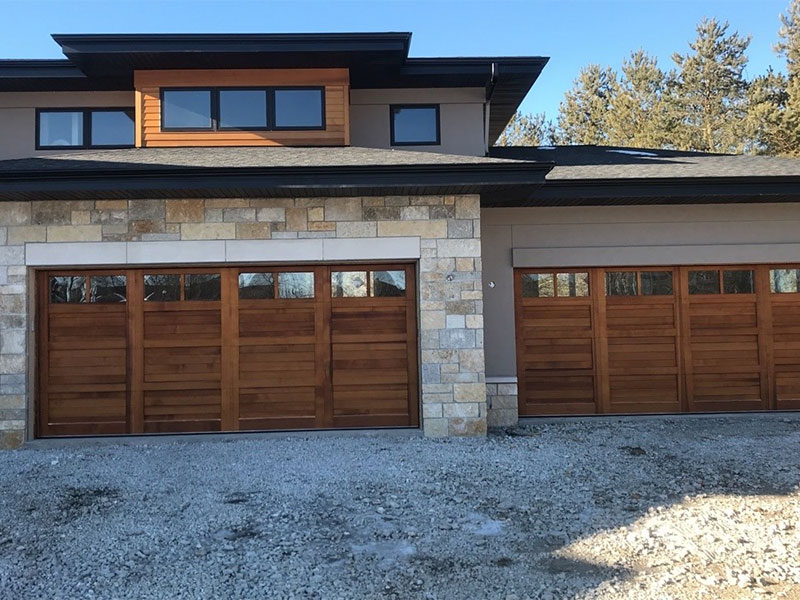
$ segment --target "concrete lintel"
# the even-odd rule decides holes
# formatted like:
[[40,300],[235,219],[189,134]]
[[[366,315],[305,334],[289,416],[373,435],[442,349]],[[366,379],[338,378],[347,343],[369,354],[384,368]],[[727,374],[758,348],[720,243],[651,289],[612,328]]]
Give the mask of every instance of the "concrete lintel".
[[310,262],[323,260],[323,247],[321,239],[278,239],[276,240],[229,240],[225,242],[225,262]]
[[387,237],[385,238],[338,238],[322,239],[324,260],[383,260],[406,259],[419,259],[421,254],[420,237]]
[[54,243],[25,243],[25,264],[29,266],[66,266],[89,265],[108,265],[125,264],[127,260],[126,242],[70,242]]
[[711,245],[591,247],[533,248],[513,248],[513,267],[542,268],[608,266],[682,265],[780,263],[796,261],[800,253],[800,243],[778,243],[776,244],[731,244]]

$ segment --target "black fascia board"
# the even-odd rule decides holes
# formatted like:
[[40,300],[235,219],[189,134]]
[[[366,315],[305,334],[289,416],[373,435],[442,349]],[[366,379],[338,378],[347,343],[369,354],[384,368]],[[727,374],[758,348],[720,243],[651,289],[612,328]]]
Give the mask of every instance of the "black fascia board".
[[733,202],[762,201],[783,201],[800,199],[800,176],[747,176],[739,177],[632,178],[565,180],[546,180],[545,184],[510,202],[501,197],[492,197],[491,206],[537,206],[631,204],[649,203],[654,204],[686,204],[695,199],[697,204],[708,203]]
[[88,75],[110,75],[124,70],[170,68],[196,68],[199,58],[206,68],[264,68],[271,66],[279,68],[334,67],[357,67],[360,63],[399,67],[407,57],[411,33],[385,33],[269,34],[152,34],[90,35],[56,34],[52,37],[62,48],[63,53]]
[[308,167],[166,168],[75,170],[69,169],[7,172],[0,174],[0,200],[13,200],[39,193],[79,195],[107,191],[127,193],[136,198],[136,192],[194,190],[227,188],[277,191],[310,190],[323,195],[328,190],[340,195],[343,191],[358,190],[385,190],[417,188],[430,190],[463,189],[495,189],[540,186],[553,164],[540,162],[533,164],[392,165],[388,166]]
[[88,91],[111,90],[133,90],[132,78],[121,77],[99,78],[89,78],[76,66],[69,59],[0,59],[0,92],[7,91]]

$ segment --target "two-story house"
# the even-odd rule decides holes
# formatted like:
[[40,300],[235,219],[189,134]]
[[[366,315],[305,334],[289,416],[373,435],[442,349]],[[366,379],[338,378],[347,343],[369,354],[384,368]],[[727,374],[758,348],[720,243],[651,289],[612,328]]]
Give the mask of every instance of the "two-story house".
[[482,435],[489,425],[511,425],[531,415],[786,409],[800,406],[800,243],[797,239],[799,163],[791,160],[607,148],[492,148],[548,60],[540,57],[410,58],[408,33],[237,35],[57,35],[66,60],[0,60],[0,443],[10,448],[34,437],[331,428],[421,427],[428,436]]

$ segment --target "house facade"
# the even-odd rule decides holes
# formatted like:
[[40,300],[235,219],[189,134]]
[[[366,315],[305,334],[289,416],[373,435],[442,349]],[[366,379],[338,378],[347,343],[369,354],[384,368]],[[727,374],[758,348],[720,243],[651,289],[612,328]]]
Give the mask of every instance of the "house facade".
[[180,35],[57,35],[65,60],[0,61],[0,415],[0,445],[13,448],[35,437],[348,428],[420,427],[427,436],[484,435],[489,426],[513,426],[520,417],[539,415],[792,409],[800,406],[800,244],[797,240],[799,166],[791,160],[607,148],[493,148],[494,143],[548,61],[542,57],[409,58],[410,34]]

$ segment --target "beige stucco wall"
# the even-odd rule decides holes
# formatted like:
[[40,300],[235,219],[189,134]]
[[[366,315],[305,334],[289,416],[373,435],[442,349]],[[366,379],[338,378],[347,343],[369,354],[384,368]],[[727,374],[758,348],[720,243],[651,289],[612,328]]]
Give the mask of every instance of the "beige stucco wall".
[[56,266],[214,262],[345,261],[376,257],[411,257],[404,242],[414,238],[419,266],[419,325],[421,418],[426,436],[481,435],[486,433],[487,413],[484,368],[479,205],[478,195],[392,197],[66,201],[0,202],[0,448],[17,446],[32,435],[34,360],[31,274],[36,267]]
[[513,288],[513,267],[599,266],[800,262],[800,203],[747,204],[674,206],[639,206],[485,209],[481,210],[486,362],[487,378],[516,376]]
[[390,148],[390,120],[389,105],[394,104],[440,104],[441,145],[403,146],[403,150],[418,150],[463,155],[484,156],[486,151],[484,136],[484,112],[485,90],[481,88],[452,89],[448,88],[432,88],[428,89],[393,89],[351,90],[351,145],[378,148]]
[[35,108],[106,107],[134,107],[134,91],[124,92],[9,92],[0,94],[0,160],[48,154],[55,151],[35,151]]

